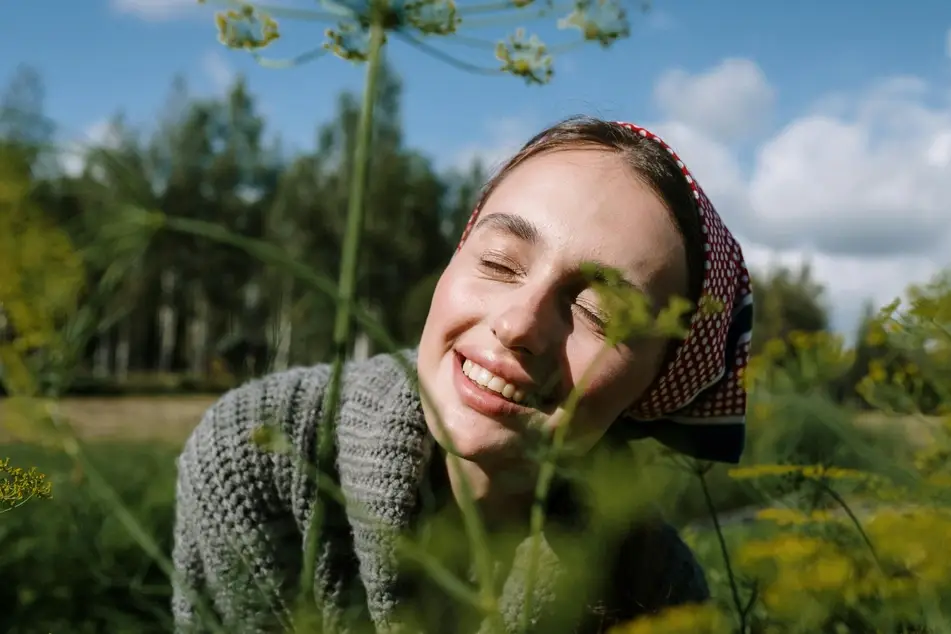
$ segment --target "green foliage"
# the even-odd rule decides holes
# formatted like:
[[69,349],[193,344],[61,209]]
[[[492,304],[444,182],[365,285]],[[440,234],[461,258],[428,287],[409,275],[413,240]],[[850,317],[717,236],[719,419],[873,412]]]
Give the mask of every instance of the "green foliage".
[[[88,474],[59,450],[18,445],[8,449],[15,462],[36,465],[49,475],[48,482],[57,490],[54,499],[27,505],[0,517],[0,578],[16,582],[0,584],[0,631],[10,634],[53,632],[64,634],[91,634],[110,631],[123,634],[169,632],[171,589],[168,578],[118,520],[112,505],[102,500],[88,481]],[[158,537],[162,551],[171,552],[176,448],[145,444],[104,443],[90,448],[91,460],[114,486],[135,517]]]
[[[873,443],[870,430],[855,434],[855,425],[834,420],[845,411],[831,401],[828,386],[851,367],[851,354],[835,337],[800,334],[792,337],[793,351],[783,351],[781,342],[766,345],[767,355],[756,360],[748,377],[754,395],[752,432],[767,425],[785,429],[812,412],[833,432],[814,448],[790,441],[803,428],[780,431],[773,457],[753,451],[743,467],[730,471],[731,478],[752,484],[764,499],[761,510],[747,524],[715,532],[724,540],[717,544],[709,534],[691,536],[701,556],[709,563],[731,562],[726,575],[715,576],[721,609],[735,616],[736,632],[945,632],[951,623],[951,564],[941,544],[951,532],[949,453],[951,446],[951,419],[924,417],[918,404],[920,383],[897,371],[890,374],[874,363],[858,389],[880,415],[878,437]],[[912,355],[924,370],[911,373],[931,379],[947,376],[951,290],[946,273],[926,285],[909,289],[907,307],[897,302],[883,309],[864,331],[874,342],[902,355]],[[915,426],[928,426],[928,440],[915,442]],[[946,413],[949,394],[939,386],[940,404],[937,410]],[[895,453],[893,447],[904,436],[905,450]],[[788,359],[791,352],[794,363],[777,363],[776,358]]]
[[756,306],[752,345],[754,353],[759,353],[765,344],[778,339],[784,340],[793,332],[811,333],[825,330],[828,325],[828,314],[823,287],[814,280],[809,266],[803,266],[797,272],[784,267],[775,268],[763,274],[753,274],[753,286],[756,293]]
[[[286,162],[264,146],[262,120],[242,82],[224,100],[187,102],[148,146],[128,135],[118,146],[91,152],[83,174],[38,186],[29,152],[5,163],[0,193],[13,239],[0,254],[0,343],[9,398],[4,411],[50,453],[19,445],[13,459],[51,474],[47,481],[7,466],[2,491],[14,504],[56,485],[56,498],[2,515],[0,577],[18,582],[2,586],[4,632],[168,631],[169,559],[174,483],[173,449],[79,443],[57,406],[57,397],[82,370],[97,371],[98,350],[114,339],[113,360],[122,348],[160,348],[146,367],[185,366],[198,378],[213,373],[212,349],[235,333],[278,332],[258,356],[287,355],[282,363],[344,357],[351,316],[382,348],[397,343],[385,333],[403,327],[403,338],[413,337],[439,266],[452,245],[435,227],[461,206],[441,201],[447,188],[420,157],[402,146],[397,118],[374,120],[351,98],[342,100],[338,119],[321,133],[321,152]],[[827,333],[821,291],[807,275],[779,271],[756,286],[763,309],[758,356],[746,371],[750,391],[750,449],[741,468],[729,472],[677,458],[648,442],[618,453],[597,451],[582,465],[562,456],[565,426],[535,449],[540,473],[531,511],[530,563],[539,562],[543,536],[568,561],[586,563],[572,580],[580,594],[608,567],[611,540],[658,507],[680,522],[708,569],[715,600],[708,605],[679,608],[616,628],[620,632],[940,632],[949,629],[951,560],[942,554],[951,526],[948,506],[951,487],[951,276],[910,290],[908,307],[896,304],[870,317],[856,346]],[[401,552],[444,593],[500,629],[493,565],[500,534],[487,531],[470,495],[461,494],[459,521],[402,543]],[[608,312],[609,344],[635,336],[683,336],[684,301],[661,310],[622,284],[615,271],[588,269]],[[582,481],[589,490],[595,527],[579,541],[548,518],[545,505],[557,479]],[[398,104],[398,83],[380,66],[366,98],[375,104]],[[266,426],[249,439],[263,449],[290,455],[293,445]],[[349,12],[354,35],[375,26],[392,30],[392,15],[360,16]],[[295,622],[300,632],[314,631],[319,604],[296,605]],[[317,480],[322,505],[340,503],[341,495],[322,474],[306,472]],[[178,309],[172,326],[158,334],[133,329]],[[450,563],[457,545],[468,549],[459,570],[471,564],[476,575],[457,574]],[[373,181],[362,181],[369,138],[374,140]],[[244,41],[236,28],[228,41],[253,48],[266,37],[260,33]],[[343,318],[308,325],[343,304]],[[877,414],[873,425],[857,409],[858,397]],[[250,299],[263,288],[281,290],[263,302]],[[338,285],[326,275],[343,255]],[[167,353],[159,341],[188,334]],[[265,20],[256,10],[242,9],[239,16]],[[570,416],[577,403],[577,391],[565,405]],[[528,587],[538,571],[528,566]],[[397,309],[405,298],[417,306]],[[636,477],[639,486],[618,487]]]

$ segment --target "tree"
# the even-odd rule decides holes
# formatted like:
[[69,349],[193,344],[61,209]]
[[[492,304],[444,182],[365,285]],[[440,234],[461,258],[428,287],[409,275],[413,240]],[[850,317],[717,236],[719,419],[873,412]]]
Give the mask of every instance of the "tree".
[[15,71],[0,100],[0,139],[3,143],[15,145],[26,154],[28,164],[33,168],[49,146],[52,138],[53,126],[44,113],[43,105],[45,94],[43,83],[37,70],[27,65],[19,65]]
[[760,352],[766,342],[776,339],[786,339],[791,333],[796,331],[809,333],[826,330],[828,326],[828,309],[825,303],[824,288],[812,278],[811,270],[808,265],[803,265],[797,272],[785,267],[778,267],[762,275],[753,275],[753,285],[756,296],[756,306],[752,348],[754,354]]

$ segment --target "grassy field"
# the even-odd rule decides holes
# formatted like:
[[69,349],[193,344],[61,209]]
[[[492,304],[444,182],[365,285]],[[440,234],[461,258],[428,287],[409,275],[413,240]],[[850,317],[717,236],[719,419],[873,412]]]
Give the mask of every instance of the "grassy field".
[[[52,632],[59,634],[89,634],[96,632],[163,634],[171,631],[170,614],[171,587],[165,574],[120,520],[111,501],[93,486],[88,473],[71,462],[61,450],[15,442],[2,428],[10,404],[0,398],[0,458],[9,457],[15,465],[35,466],[53,482],[53,500],[31,503],[3,517],[0,526],[0,579],[12,579],[15,583],[0,583],[0,605],[15,606],[6,612],[0,609],[0,633],[17,634]],[[89,458],[115,495],[166,557],[171,551],[176,470],[174,461],[184,440],[218,396],[188,396],[65,398],[60,405],[81,438],[91,441],[86,448]],[[715,596],[729,604],[730,589],[717,536],[710,528],[709,512],[696,484],[681,487],[682,474],[663,472],[669,479],[670,491],[676,491],[677,501],[671,504],[671,519],[684,529],[706,569]],[[762,500],[742,485],[729,479],[722,468],[709,475],[711,494],[732,551],[761,529],[762,522],[751,522]],[[857,425],[873,432],[900,426],[915,445],[931,438],[932,421],[924,419],[901,420],[879,414],[859,415]],[[820,425],[802,430],[826,442],[832,437],[817,433]],[[883,440],[886,449],[894,447],[896,456],[902,443]],[[863,516],[867,509],[856,507]]]
[[936,434],[941,426],[941,418],[936,416],[907,416],[903,417],[893,416],[880,412],[866,412],[857,416],[854,423],[861,428],[865,428],[874,431],[885,431],[888,426],[901,425],[905,430],[907,438],[913,446],[923,447],[935,442]]
[[[181,442],[198,422],[204,412],[218,397],[214,395],[178,395],[174,396],[85,397],[61,399],[60,403],[63,411],[81,437],[88,440],[107,439],[120,439],[134,441],[158,440],[176,443]],[[916,445],[925,445],[932,441],[938,419],[909,417],[899,423],[906,428],[910,440]],[[858,415],[856,423],[871,430],[879,430],[886,426],[895,425],[899,419],[876,412]],[[4,430],[2,423],[5,417],[6,399],[0,397],[0,442],[7,442],[11,440]]]
[[[92,398],[67,398],[60,401],[62,410],[81,438],[88,440],[115,439],[134,441],[159,441],[180,444],[198,423],[204,412],[218,397],[213,395],[183,396],[167,396]],[[0,423],[0,442],[11,442],[9,434]],[[0,398],[0,421],[5,419],[6,399]]]

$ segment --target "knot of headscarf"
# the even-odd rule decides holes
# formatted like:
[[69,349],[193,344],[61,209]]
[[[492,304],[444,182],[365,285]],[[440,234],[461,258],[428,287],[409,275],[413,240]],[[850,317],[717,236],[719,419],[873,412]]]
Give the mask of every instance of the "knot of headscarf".
[[[669,145],[652,132],[631,123],[614,123],[659,144],[675,159],[693,193],[701,225],[704,269],[700,300],[702,305],[716,306],[716,310],[695,310],[685,339],[678,343],[670,361],[647,390],[625,413],[615,427],[622,426],[621,435],[631,438],[652,437],[675,451],[698,459],[732,463],[738,462],[745,446],[745,417],[747,397],[742,374],[749,360],[753,313],[753,298],[749,275],[740,246],[684,163]],[[459,242],[464,242],[480,211],[476,207]]]

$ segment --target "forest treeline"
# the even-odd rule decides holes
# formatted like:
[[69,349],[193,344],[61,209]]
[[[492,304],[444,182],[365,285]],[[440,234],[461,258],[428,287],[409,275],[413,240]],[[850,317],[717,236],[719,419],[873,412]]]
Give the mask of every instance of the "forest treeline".
[[[117,111],[99,142],[71,152],[53,140],[61,137],[43,110],[43,80],[36,70],[22,66],[10,79],[0,99],[0,145],[7,199],[0,212],[0,231],[10,241],[0,265],[8,279],[6,307],[0,294],[0,339],[12,339],[14,303],[29,307],[36,282],[27,279],[28,260],[49,256],[48,232],[30,230],[37,225],[56,228],[78,255],[85,289],[110,284],[109,299],[94,306],[99,327],[79,356],[69,391],[84,393],[219,390],[250,375],[328,359],[334,315],[334,301],[232,246],[171,231],[156,231],[143,240],[122,221],[126,208],[154,210],[170,216],[206,221],[245,236],[266,240],[300,263],[333,279],[337,277],[359,107],[356,94],[340,93],[332,119],[315,123],[312,151],[290,152],[262,113],[255,95],[240,76],[221,97],[194,96],[181,78],[172,82],[166,104],[158,104],[155,123],[142,130]],[[364,240],[359,271],[358,298],[363,307],[378,318],[400,345],[414,345],[423,325],[436,279],[448,260],[488,172],[478,161],[463,171],[438,168],[433,159],[406,143],[401,118],[402,82],[392,69],[385,68],[378,88]],[[757,305],[754,347],[759,352],[766,341],[830,327],[824,288],[811,277],[809,269],[753,271]],[[856,366],[836,389],[850,395],[872,361],[890,356],[867,341],[861,328],[855,334]],[[355,357],[377,351],[359,329],[352,344]]]

